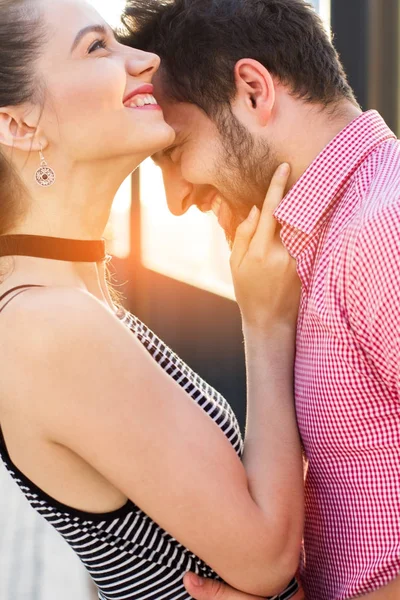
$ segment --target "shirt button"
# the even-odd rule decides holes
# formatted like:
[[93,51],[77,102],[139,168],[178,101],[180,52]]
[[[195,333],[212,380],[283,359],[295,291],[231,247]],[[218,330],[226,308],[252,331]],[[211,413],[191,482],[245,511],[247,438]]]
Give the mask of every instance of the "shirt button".
[[296,229],[297,230],[295,230],[291,233],[291,237],[292,239],[296,239],[299,235],[300,233],[300,231]]

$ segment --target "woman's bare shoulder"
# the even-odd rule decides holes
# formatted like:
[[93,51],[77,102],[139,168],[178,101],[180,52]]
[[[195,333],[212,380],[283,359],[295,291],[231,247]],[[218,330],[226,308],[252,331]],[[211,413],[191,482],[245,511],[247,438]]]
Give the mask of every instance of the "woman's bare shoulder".
[[29,288],[12,299],[3,314],[4,325],[10,330],[18,331],[22,328],[32,332],[39,329],[44,334],[48,331],[48,327],[57,325],[56,329],[58,333],[63,330],[70,331],[70,326],[76,324],[80,326],[89,325],[94,318],[113,318],[112,310],[95,297],[86,291],[77,287],[50,286],[46,287]]
[[58,365],[61,360],[75,359],[100,343],[102,339],[108,343],[114,338],[124,333],[125,328],[107,306],[89,293],[78,288],[60,287],[48,287],[44,288],[33,288],[13,299],[0,316],[0,328],[1,334],[0,353],[7,357],[7,362],[12,361],[27,368],[35,366],[40,372],[44,360],[49,370],[55,361]]

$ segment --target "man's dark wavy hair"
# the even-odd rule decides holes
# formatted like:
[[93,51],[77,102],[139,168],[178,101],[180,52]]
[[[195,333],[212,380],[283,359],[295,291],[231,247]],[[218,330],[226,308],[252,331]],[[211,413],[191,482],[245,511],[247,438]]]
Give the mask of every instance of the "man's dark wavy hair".
[[127,31],[124,43],[137,48],[157,53],[162,59],[163,71],[169,95],[176,100],[197,105],[211,118],[216,118],[236,96],[234,73],[235,64],[242,58],[251,58],[258,61],[283,83],[289,86],[294,96],[309,103],[319,103],[327,107],[334,105],[345,98],[357,104],[339,59],[320,18],[310,5],[303,0],[127,0],[123,21]]

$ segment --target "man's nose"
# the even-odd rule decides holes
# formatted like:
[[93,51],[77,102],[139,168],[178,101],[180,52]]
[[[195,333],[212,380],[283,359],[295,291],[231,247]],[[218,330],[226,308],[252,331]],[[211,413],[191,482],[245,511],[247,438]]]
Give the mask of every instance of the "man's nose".
[[176,216],[181,216],[186,213],[191,206],[195,203],[193,191],[193,185],[182,178],[167,172],[163,169],[163,177],[168,207],[171,213]]

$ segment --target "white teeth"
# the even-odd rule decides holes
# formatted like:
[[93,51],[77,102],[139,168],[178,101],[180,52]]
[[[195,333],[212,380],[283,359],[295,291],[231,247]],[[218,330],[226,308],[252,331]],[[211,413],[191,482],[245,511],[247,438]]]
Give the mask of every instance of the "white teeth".
[[144,100],[145,104],[150,105],[156,105],[157,103],[156,99],[153,96],[149,95],[150,96],[146,96]]
[[212,209],[215,215],[216,215],[218,218],[221,207],[222,201],[220,198],[218,198],[214,200],[212,204]]
[[146,105],[156,105],[158,104],[156,99],[151,95],[139,95],[134,97],[131,101],[129,105],[130,108],[142,107]]

